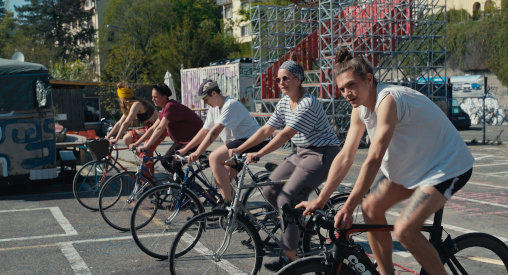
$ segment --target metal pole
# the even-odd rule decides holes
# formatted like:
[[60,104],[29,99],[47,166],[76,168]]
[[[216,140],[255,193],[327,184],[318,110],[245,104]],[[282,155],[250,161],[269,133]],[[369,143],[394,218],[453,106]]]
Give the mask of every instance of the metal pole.
[[487,91],[487,77],[484,76],[484,87],[483,104],[483,140],[482,144],[486,144],[486,107],[485,103]]
[[[134,64],[133,70],[134,68],[134,83],[137,83],[137,73],[136,62],[136,58]],[[135,38],[133,35],[132,39],[133,37],[133,45],[134,55],[136,51],[135,41]]]

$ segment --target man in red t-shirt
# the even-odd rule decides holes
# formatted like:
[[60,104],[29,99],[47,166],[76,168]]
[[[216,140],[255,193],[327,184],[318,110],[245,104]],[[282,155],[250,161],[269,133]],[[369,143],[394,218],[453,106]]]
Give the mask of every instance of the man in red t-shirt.
[[[203,122],[199,116],[193,111],[184,105],[175,100],[169,98],[173,93],[165,83],[159,83],[153,86],[152,93],[152,100],[155,105],[162,108],[157,119],[138,142],[131,144],[130,147],[138,147],[139,151],[143,149],[153,150],[155,148],[151,148],[163,134],[165,130],[174,143],[166,153],[166,156],[173,155],[175,151],[183,147],[190,142],[203,126]],[[184,176],[181,162],[171,158],[160,162],[169,172],[178,174],[181,180]],[[143,146],[139,146],[142,141],[149,139]]]

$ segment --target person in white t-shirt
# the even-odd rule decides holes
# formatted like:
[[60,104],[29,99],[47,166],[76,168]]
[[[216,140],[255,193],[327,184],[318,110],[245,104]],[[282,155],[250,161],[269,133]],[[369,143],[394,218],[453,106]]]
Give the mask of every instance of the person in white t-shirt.
[[[229,157],[228,149],[236,148],[242,144],[252,135],[257,131],[260,127],[243,104],[236,100],[222,94],[217,82],[205,79],[199,88],[197,100],[203,100],[205,104],[210,105],[203,128],[197,134],[186,146],[178,151],[183,156],[192,149],[199,145],[196,150],[189,155],[189,161],[196,161],[201,154],[219,137],[226,144],[212,151],[209,157],[209,161],[215,181],[224,199],[223,206],[229,205],[232,200],[232,188],[230,184],[231,180],[237,173],[240,167],[235,166],[231,169],[223,164]],[[268,142],[265,141],[249,150],[250,152],[261,148]]]
[[[440,259],[436,250],[420,231],[425,220],[444,206],[451,196],[465,185],[471,176],[474,159],[462,138],[445,114],[434,103],[421,93],[406,87],[377,83],[372,67],[362,58],[354,58],[347,49],[341,49],[337,55],[334,70],[337,85],[342,95],[353,107],[349,129],[344,146],[332,163],[325,186],[317,199],[300,203],[297,207],[305,207],[304,215],[322,207],[344,178],[352,164],[363,133],[367,130],[371,143],[367,157],[362,166],[353,190],[346,203],[335,217],[335,227],[342,229],[351,227],[353,220],[353,210],[361,203],[365,224],[386,224],[385,212],[396,203],[409,198],[409,201],[394,224],[394,234],[400,242],[419,262],[429,274],[446,274]],[[379,272],[383,274],[394,274],[392,255],[392,240],[390,232],[374,232],[368,234],[369,242],[378,264]],[[364,199],[374,181],[379,168],[384,176]]]

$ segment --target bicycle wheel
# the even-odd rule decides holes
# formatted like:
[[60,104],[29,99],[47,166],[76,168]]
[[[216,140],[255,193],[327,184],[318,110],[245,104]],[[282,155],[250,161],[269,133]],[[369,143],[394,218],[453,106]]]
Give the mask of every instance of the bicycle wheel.
[[231,235],[230,241],[225,252],[219,257],[215,255],[222,244],[228,228],[228,210],[219,209],[211,212],[203,213],[191,219],[177,234],[172,244],[169,256],[169,268],[171,274],[255,274],[259,271],[262,261],[262,245],[258,235],[252,224],[242,216],[238,215],[233,226],[234,230]]
[[[144,193],[136,204],[133,210],[130,223],[130,227],[133,238],[135,242],[142,251],[151,256],[160,259],[167,259],[172,241],[178,230],[189,220],[194,216],[200,213],[204,212],[204,208],[196,195],[187,189],[183,195],[181,185],[170,184],[156,187]],[[177,204],[180,199],[182,203],[178,210]]]
[[[331,264],[327,264],[325,258],[322,256],[312,256],[300,259],[284,267],[276,273],[279,275],[293,275],[310,274],[314,274],[325,275],[332,274]],[[340,272],[337,274],[342,275],[354,275],[359,274],[352,270],[349,266],[343,265]]]
[[75,197],[80,204],[86,208],[97,211],[98,209],[98,199],[101,186],[111,177],[119,173],[119,169],[110,162],[109,165],[105,159],[100,161],[92,161],[85,164],[76,174],[73,180],[73,192]]
[[[508,247],[503,242],[491,235],[483,233],[471,233],[469,234],[461,235],[453,240],[453,244],[456,248],[452,257],[447,257],[443,259],[444,266],[448,274],[508,274]],[[422,270],[421,274],[428,274]],[[463,269],[461,271],[460,265]]]
[[[269,227],[278,220],[278,213],[265,199],[262,194],[262,187],[253,187],[246,190],[242,197],[241,204],[248,209],[250,213],[254,215],[259,220],[264,221],[265,225]],[[267,181],[269,176],[268,172],[258,177],[259,180],[257,182]],[[256,182],[250,183],[255,184]],[[249,217],[246,218],[249,219]]]
[[130,231],[130,218],[137,199],[149,188],[154,186],[154,183],[142,174],[138,182],[136,182],[137,179],[136,172],[123,172],[114,176],[104,183],[99,195],[99,211],[106,222],[112,227],[121,231]]

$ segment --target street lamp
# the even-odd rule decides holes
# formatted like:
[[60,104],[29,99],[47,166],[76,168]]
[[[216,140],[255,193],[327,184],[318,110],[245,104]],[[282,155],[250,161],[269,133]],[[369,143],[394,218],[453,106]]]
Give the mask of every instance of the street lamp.
[[[137,77],[136,60],[134,63],[134,68],[133,66],[134,72],[134,83],[137,83]],[[108,28],[121,30],[125,30],[124,28],[117,26],[108,24],[107,27]],[[135,54],[136,49],[135,36],[131,34],[133,41],[133,48]]]

